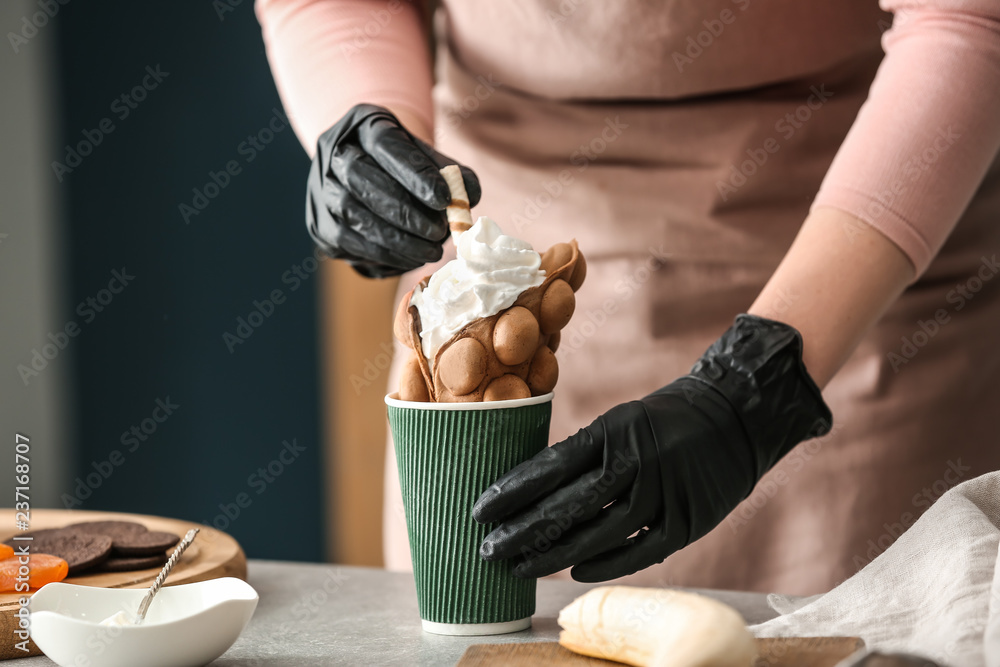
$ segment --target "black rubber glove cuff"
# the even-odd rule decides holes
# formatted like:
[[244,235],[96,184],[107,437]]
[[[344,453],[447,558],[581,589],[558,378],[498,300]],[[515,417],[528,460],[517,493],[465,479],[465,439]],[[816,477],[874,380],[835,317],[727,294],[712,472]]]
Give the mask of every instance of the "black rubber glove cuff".
[[690,375],[719,391],[729,402],[737,413],[746,431],[756,458],[756,471],[758,480],[800,441],[827,434],[832,426],[832,414],[822,397],[821,392],[807,371],[802,360],[803,342],[799,332],[787,324],[747,314],[737,315],[732,327],[712,344],[691,370]]

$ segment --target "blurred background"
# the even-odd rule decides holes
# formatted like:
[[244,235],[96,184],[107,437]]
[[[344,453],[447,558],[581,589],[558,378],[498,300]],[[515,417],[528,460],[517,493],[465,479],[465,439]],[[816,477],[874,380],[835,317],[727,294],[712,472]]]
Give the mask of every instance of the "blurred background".
[[[6,41],[0,48],[0,304],[0,440],[11,442],[18,431],[32,438],[32,506],[158,514],[205,523],[235,535],[250,557],[380,564],[379,512],[384,419],[381,403],[357,390],[337,404],[335,386],[323,394],[319,377],[343,362],[320,354],[319,340],[336,333],[335,314],[324,324],[316,313],[319,298],[332,298],[339,276],[315,255],[303,221],[304,183],[310,164],[281,109],[250,0],[84,3],[65,0],[7,0],[0,5],[0,25]],[[335,404],[346,410],[362,398],[375,424],[338,453],[331,411]],[[0,477],[2,506],[13,506],[13,474]],[[366,462],[348,474],[351,455]],[[350,387],[350,368],[339,374]]]

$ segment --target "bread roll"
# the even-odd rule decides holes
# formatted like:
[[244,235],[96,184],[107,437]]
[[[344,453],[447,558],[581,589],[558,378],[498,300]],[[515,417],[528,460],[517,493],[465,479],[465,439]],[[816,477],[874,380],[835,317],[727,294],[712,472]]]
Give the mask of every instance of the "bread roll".
[[729,606],[701,595],[666,589],[610,586],[595,588],[572,602],[559,613],[558,622],[562,630],[558,642],[567,649],[583,655],[617,661],[638,667],[751,667],[757,654],[754,638],[747,630],[741,616]]

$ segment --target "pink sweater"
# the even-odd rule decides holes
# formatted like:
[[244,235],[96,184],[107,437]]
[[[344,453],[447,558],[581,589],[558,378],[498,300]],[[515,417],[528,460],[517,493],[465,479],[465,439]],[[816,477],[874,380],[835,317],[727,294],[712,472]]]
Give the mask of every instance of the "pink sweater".
[[[881,38],[885,56],[863,107],[827,173],[812,206],[841,208],[875,227],[907,253],[920,275],[927,267],[966,208],[1000,147],[1000,3],[996,0],[881,0],[882,8],[895,14],[892,26]],[[622,11],[549,0],[513,0],[504,3],[452,2],[450,45],[469,67],[490,62],[493,69],[510,66],[502,81],[523,82],[524,93],[571,100],[582,97],[682,99],[689,95],[736,90],[790,79],[846,58],[885,27],[857,2],[804,3],[800,0],[776,0],[766,7],[751,5],[752,0],[718,0],[714,3],[679,0],[665,3],[662,13],[676,44],[658,37],[649,43],[659,50],[648,74],[631,62],[633,42],[650,26],[640,25],[625,39],[601,12]],[[318,137],[354,104],[362,101],[407,110],[433,128],[431,64],[420,3],[391,0],[257,0],[256,9],[279,90],[299,139],[311,154]],[[687,53],[688,39],[713,26],[717,32],[731,26],[726,41],[720,33],[688,67],[674,55]],[[567,58],[550,72],[553,58],[540,59],[532,38]],[[608,38],[606,46],[573,37],[589,29]],[[623,71],[640,74],[631,88]],[[739,20],[754,29],[736,30]],[[596,53],[605,60],[586,61]]]

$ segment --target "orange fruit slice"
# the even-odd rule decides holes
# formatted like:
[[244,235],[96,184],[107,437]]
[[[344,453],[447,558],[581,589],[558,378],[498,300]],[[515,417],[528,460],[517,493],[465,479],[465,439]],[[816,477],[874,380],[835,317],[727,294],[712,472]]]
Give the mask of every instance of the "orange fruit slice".
[[[30,555],[28,566],[28,583],[31,589],[39,588],[48,583],[62,581],[68,575],[68,563],[61,558],[52,555],[39,553]],[[0,561],[0,592],[11,592],[16,590],[17,579],[21,565],[18,557],[10,557]]]

